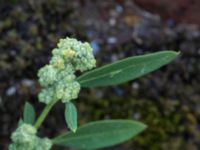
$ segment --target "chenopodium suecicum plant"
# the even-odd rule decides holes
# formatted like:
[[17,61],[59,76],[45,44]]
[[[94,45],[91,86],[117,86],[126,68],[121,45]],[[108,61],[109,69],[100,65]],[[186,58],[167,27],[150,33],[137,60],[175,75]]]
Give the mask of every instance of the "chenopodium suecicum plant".
[[[87,42],[83,43],[73,38],[66,38],[60,40],[56,48],[52,50],[52,57],[49,63],[43,67],[38,72],[39,82],[42,88],[42,89],[38,96],[40,102],[47,104],[39,117],[35,121],[35,112],[34,108],[30,103],[26,102],[24,109],[23,118],[19,121],[17,129],[12,133],[11,138],[12,142],[9,146],[9,150],[50,150],[53,145],[57,145],[71,147],[76,149],[87,150],[97,149],[118,144],[135,136],[141,132],[146,128],[146,125],[140,122],[131,120],[108,120],[92,122],[82,126],[77,129],[77,110],[72,101],[78,97],[81,87],[94,87],[111,86],[135,79],[157,69],[166,64],[167,64],[177,57],[178,53],[174,51],[163,51],[145,55],[126,58],[93,70],[92,71],[88,71],[96,66],[96,61],[93,55],[93,51],[91,47]],[[42,138],[37,136],[37,131],[51,109],[58,101],[65,105],[65,110],[64,114],[67,126],[71,131],[62,134],[51,139],[46,137]],[[75,74],[76,71],[87,72],[77,78]]]

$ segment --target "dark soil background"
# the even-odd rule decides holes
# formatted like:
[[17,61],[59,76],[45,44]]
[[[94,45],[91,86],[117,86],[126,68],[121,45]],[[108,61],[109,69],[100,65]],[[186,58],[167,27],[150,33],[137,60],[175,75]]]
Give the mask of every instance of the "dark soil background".
[[[18,120],[22,114],[24,104],[26,100],[30,101],[35,106],[38,116],[44,105],[38,102],[37,95],[40,89],[36,75],[39,68],[49,61],[51,51],[56,45],[59,39],[68,36],[77,38],[84,41],[89,41],[94,49],[95,56],[99,66],[125,57],[163,50],[169,50],[181,51],[181,56],[170,64],[148,75],[136,80],[114,87],[90,89],[83,89],[78,100],[76,100],[79,112],[79,123],[80,125],[92,120],[115,118],[132,119],[139,120],[145,123],[149,126],[145,132],[137,137],[121,145],[107,149],[140,150],[200,150],[200,31],[199,27],[200,23],[200,0],[178,0],[174,1],[170,0],[112,0],[108,1],[96,0],[42,0],[38,1],[30,0],[15,0],[9,1],[1,0],[0,3],[0,149],[5,150],[10,141],[9,137],[12,131],[16,128]],[[63,113],[64,105],[58,104],[50,113],[48,118],[40,129],[40,135],[43,136],[49,135],[51,138],[66,129]],[[52,149],[65,149],[55,147]]]

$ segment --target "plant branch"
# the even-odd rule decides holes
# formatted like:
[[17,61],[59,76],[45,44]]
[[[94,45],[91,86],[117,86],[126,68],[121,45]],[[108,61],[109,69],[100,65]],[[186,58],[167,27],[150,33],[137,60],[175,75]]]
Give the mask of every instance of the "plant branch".
[[43,122],[46,117],[50,111],[53,106],[55,105],[58,100],[55,100],[51,102],[47,105],[45,107],[40,115],[36,121],[34,125],[34,126],[37,130]]

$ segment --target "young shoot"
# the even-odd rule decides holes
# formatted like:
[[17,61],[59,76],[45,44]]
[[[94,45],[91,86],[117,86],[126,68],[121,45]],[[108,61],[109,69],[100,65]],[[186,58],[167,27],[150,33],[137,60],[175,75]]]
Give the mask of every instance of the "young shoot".
[[[82,42],[72,38],[61,39],[57,45],[57,47],[52,50],[52,57],[48,64],[39,69],[38,74],[39,82],[42,88],[38,96],[38,100],[46,105],[40,115],[36,119],[36,112],[34,108],[30,103],[26,102],[24,109],[23,118],[19,121],[17,129],[12,133],[11,138],[12,142],[9,146],[9,150],[51,150],[53,145],[63,146],[83,150],[89,150],[102,148],[114,145],[125,141],[141,133],[146,127],[146,125],[138,121],[117,119],[113,120],[107,120],[92,122],[78,127],[77,113],[77,109],[73,102],[77,98],[82,87],[88,88],[93,87],[99,87],[112,86],[135,79],[153,71],[169,63],[177,57],[179,53],[172,51],[164,51],[138,56],[134,56],[120,60],[96,69],[92,69],[96,66],[96,61],[94,57],[92,47],[86,42]],[[56,103],[63,103],[65,110],[63,114],[65,118],[66,125],[70,131],[57,136],[53,138],[44,137],[40,137],[37,135],[38,129],[46,118],[49,112]],[[77,77],[75,74],[77,71],[84,72],[81,76]]]

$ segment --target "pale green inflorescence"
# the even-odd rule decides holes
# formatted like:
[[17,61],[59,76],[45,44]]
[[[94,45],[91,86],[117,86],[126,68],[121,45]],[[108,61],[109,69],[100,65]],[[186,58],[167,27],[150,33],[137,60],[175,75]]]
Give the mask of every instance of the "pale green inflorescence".
[[80,84],[74,79],[76,79],[75,72],[79,70],[80,71],[82,72],[91,69],[96,66],[96,61],[93,55],[93,51],[89,44],[87,42],[83,43],[75,39],[71,38],[64,38],[66,39],[61,39],[57,45],[57,48],[53,49],[52,52],[52,57],[49,64],[41,68],[38,73],[39,81],[40,84],[43,88],[39,94],[39,101],[47,104],[54,100],[61,99],[64,103],[69,101],[73,99],[76,99],[80,90]]
[[9,150],[50,150],[52,146],[52,141],[47,138],[40,138],[36,136],[36,129],[32,126],[28,124],[22,124],[22,125],[18,127],[14,133],[12,134],[11,138],[13,143],[9,145]]

